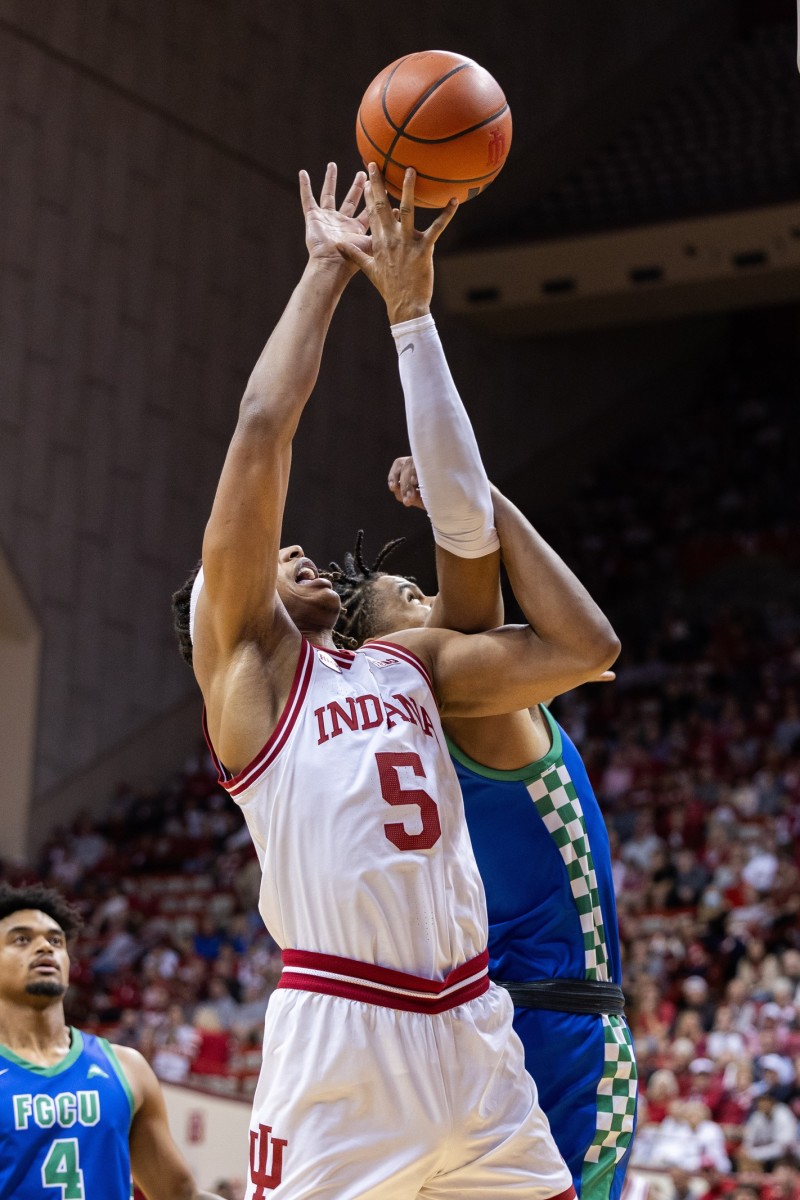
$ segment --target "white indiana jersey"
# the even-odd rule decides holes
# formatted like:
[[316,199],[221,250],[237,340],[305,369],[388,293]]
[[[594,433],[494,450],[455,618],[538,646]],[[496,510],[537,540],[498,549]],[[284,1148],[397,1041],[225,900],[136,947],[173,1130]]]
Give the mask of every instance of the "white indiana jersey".
[[266,926],[281,948],[309,951],[372,963],[437,981],[484,951],[488,939],[485,898],[467,830],[459,784],[448,753],[427,669],[409,649],[387,642],[372,642],[355,652],[320,650],[303,639],[290,695],[274,732],[251,764],[233,778],[220,768],[220,782],[242,808],[262,869],[259,909]]

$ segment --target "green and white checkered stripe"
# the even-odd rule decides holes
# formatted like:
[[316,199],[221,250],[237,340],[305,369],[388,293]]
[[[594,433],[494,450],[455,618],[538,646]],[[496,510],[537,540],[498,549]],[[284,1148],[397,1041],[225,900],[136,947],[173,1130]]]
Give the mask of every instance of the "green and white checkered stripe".
[[572,893],[579,915],[583,935],[586,978],[592,980],[608,981],[608,961],[602,915],[595,871],[583,813],[578,795],[563,760],[558,760],[537,779],[528,785],[528,790],[540,816],[558,848],[568,874]]
[[581,1193],[583,1200],[601,1200],[608,1196],[616,1167],[628,1149],[633,1135],[638,1086],[638,1076],[631,1036],[625,1020],[617,1015],[603,1015],[604,1051],[603,1075],[597,1088],[597,1127],[593,1141],[584,1158]]

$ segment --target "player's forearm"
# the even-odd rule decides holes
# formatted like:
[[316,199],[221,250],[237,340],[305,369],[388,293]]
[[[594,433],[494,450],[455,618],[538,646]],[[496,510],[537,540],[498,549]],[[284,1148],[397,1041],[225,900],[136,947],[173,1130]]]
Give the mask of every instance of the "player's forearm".
[[405,403],[408,432],[422,499],[431,521],[436,543],[459,558],[479,558],[498,550],[488,482],[472,427],[452,377],[432,318],[428,315],[393,327]]
[[464,633],[480,632],[495,628],[503,623],[504,612],[500,583],[500,551],[495,551],[479,558],[469,559],[459,557],[436,545],[436,567],[438,591],[428,623],[431,627],[449,629]]
[[328,329],[339,300],[353,272],[344,261],[340,265],[310,261],[250,375],[241,404],[240,421],[266,421],[277,432],[285,428],[291,434],[316,383]]
[[608,668],[618,656],[620,644],[608,620],[575,575],[511,502],[493,487],[492,491],[496,525],[501,541],[503,559],[514,595],[526,619],[540,640],[554,646],[569,660],[583,667],[588,679]]

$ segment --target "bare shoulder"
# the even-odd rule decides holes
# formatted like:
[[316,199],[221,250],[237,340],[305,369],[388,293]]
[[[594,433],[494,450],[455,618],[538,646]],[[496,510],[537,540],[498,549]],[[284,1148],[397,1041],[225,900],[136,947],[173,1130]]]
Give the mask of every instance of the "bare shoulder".
[[[376,641],[405,647],[421,660],[429,670],[433,669],[437,654],[449,639],[462,639],[470,635],[459,634],[447,629],[424,626],[401,630],[379,637]],[[370,646],[368,641],[364,647]]]
[[244,768],[258,754],[275,727],[288,698],[299,663],[303,641],[298,629],[287,620],[282,639],[266,649],[257,638],[245,643],[223,663],[218,663],[216,671],[201,683],[206,710],[209,733],[216,753],[228,769],[235,773]]
[[155,1075],[147,1061],[139,1051],[131,1047],[112,1044],[111,1047],[117,1058],[133,1095],[135,1109],[139,1109],[149,1089],[158,1085]]

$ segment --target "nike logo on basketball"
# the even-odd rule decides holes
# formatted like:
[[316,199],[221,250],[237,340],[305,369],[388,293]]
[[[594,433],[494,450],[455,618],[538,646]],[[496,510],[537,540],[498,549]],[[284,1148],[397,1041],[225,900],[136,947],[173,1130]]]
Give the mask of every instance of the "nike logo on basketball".
[[399,356],[402,356],[406,352],[410,350],[413,354],[414,350],[414,343],[408,343],[400,352]]

